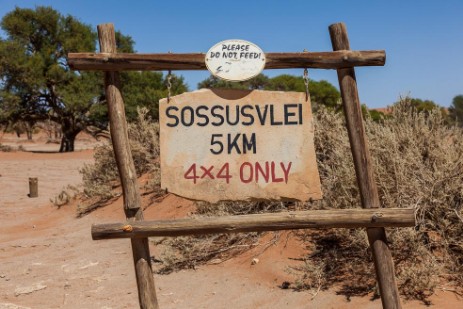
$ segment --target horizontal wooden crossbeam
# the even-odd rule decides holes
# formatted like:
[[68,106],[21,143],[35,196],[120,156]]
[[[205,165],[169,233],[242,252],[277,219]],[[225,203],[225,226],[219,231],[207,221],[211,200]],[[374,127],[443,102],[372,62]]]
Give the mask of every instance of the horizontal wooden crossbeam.
[[[105,53],[68,53],[68,62],[71,68],[75,70],[91,70],[114,71],[134,70],[138,71],[173,70],[206,70],[205,57],[205,53],[196,53],[174,54],[170,53],[158,54]],[[385,50],[360,51],[340,50],[342,51],[324,52],[280,53],[266,53],[266,62],[265,69],[317,68],[322,69],[336,69],[360,66],[384,66],[386,58]]]
[[96,240],[118,238],[133,238],[159,236],[177,236],[222,233],[268,231],[316,228],[360,228],[383,227],[410,227],[415,225],[415,215],[413,209],[395,208],[382,208],[380,209],[350,209],[328,210],[298,211],[279,213],[273,213],[217,217],[204,217],[170,220],[145,221],[103,224],[93,224],[92,229],[92,238]]

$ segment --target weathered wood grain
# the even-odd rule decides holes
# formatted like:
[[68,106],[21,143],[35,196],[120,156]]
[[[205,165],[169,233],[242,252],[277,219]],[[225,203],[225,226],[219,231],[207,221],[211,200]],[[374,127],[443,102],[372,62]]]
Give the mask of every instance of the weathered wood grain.
[[[71,68],[75,70],[94,70],[111,71],[134,70],[140,71],[145,70],[206,70],[205,57],[205,53],[195,53],[175,54],[171,53],[159,54],[146,54],[114,53],[103,52],[99,53],[68,53],[68,62]],[[266,53],[266,62],[265,69],[311,68],[328,69],[334,69],[358,66],[384,66],[386,58],[384,50],[362,51],[341,50],[332,52],[311,52],[289,53]]]
[[[143,212],[141,207],[140,196],[137,184],[137,177],[128,139],[128,135],[124,104],[120,90],[119,73],[115,72],[105,72],[105,87],[106,99],[108,103],[108,113],[110,124],[110,132],[116,161],[121,181],[123,191],[124,209],[127,219],[131,222],[143,220]],[[154,281],[150,261],[150,256],[147,238],[131,240],[137,283],[140,308],[158,308]],[[100,50],[107,53],[116,53],[116,44],[114,28],[113,24],[103,24],[98,26],[98,30]]]
[[[374,178],[373,169],[365,132],[356,81],[355,72],[353,68],[345,68],[337,70],[338,77],[346,120],[351,149],[354,162],[358,185],[360,190],[362,206],[365,208],[379,208],[380,204],[377,187]],[[372,249],[377,279],[380,291],[383,308],[388,309],[396,309],[401,308],[400,300],[395,279],[394,267],[391,253],[388,247],[384,228],[367,228],[367,232],[370,245]],[[333,50],[349,50],[350,48],[346,27],[343,23],[337,23],[329,27]]]
[[218,217],[204,217],[170,220],[145,221],[126,223],[96,224],[92,226],[92,238],[95,240],[117,238],[131,238],[161,236],[177,236],[205,234],[284,230],[314,228],[349,228],[372,227],[409,227],[415,225],[414,209],[388,208],[381,209],[346,209],[303,211],[288,212]]

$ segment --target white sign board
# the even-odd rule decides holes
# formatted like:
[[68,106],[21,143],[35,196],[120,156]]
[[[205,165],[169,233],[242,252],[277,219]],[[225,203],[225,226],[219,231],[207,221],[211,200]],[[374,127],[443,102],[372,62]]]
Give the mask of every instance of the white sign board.
[[205,62],[208,69],[212,75],[228,81],[243,81],[254,77],[261,73],[265,66],[265,53],[256,45],[250,42],[242,40],[225,40],[214,45],[207,53],[205,57]]
[[215,202],[222,200],[246,200],[259,199],[282,200],[288,199],[305,201],[311,199],[320,199],[322,195],[314,148],[313,135],[314,130],[310,102],[306,100],[305,93],[268,91],[216,90],[203,89],[194,92],[186,93],[160,101],[161,186],[169,192],[191,199]]

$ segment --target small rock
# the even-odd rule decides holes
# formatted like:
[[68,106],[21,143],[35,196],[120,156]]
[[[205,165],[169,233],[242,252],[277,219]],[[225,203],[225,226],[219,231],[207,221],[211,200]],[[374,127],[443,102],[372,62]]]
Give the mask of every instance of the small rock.
[[213,265],[222,263],[222,260],[218,258],[216,259],[212,259],[214,260],[208,261],[210,262],[208,263]]
[[259,263],[259,259],[257,258],[253,258],[251,262],[251,265],[255,265]]
[[15,290],[15,296],[17,296],[25,294],[29,294],[46,288],[47,286],[42,282],[38,282],[31,286],[19,287],[18,286]]
[[90,267],[92,267],[97,265],[99,264],[98,260],[97,262],[93,262],[89,261],[89,263],[80,267],[81,270],[86,269]]

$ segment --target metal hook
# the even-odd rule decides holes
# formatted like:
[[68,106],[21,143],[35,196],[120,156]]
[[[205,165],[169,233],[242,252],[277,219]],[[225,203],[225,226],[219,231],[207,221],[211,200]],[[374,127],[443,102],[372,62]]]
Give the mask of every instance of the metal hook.
[[[306,100],[307,102],[310,96],[309,89],[309,79],[308,70],[309,69],[305,68],[303,74],[303,78],[305,86],[306,94]],[[303,52],[308,52],[307,49],[304,49]]]
[[167,82],[167,89],[168,91],[167,102],[170,103],[171,93],[171,89],[172,85],[171,80],[172,77],[171,70],[168,71]]

